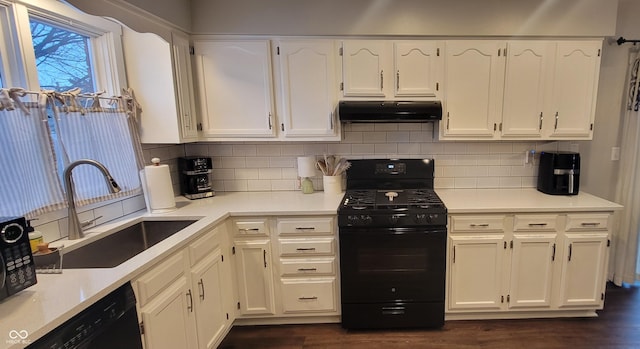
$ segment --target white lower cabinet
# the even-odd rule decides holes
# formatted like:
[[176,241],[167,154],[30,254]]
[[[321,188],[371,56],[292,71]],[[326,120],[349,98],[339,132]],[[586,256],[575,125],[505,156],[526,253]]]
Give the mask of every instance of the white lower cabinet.
[[137,294],[139,318],[143,341],[146,349],[200,348],[214,348],[218,346],[230,328],[234,319],[232,289],[232,282],[230,264],[226,262],[223,253],[228,247],[226,225],[221,225],[204,235],[187,247],[161,262],[132,282]]
[[501,313],[508,317],[510,313],[519,313],[548,311],[547,316],[553,316],[553,312],[564,311],[593,311],[603,307],[609,239],[609,225],[610,211],[579,214],[552,213],[546,214],[450,214],[447,296],[447,314]]
[[337,270],[337,260],[336,221],[334,216],[311,216],[309,217],[259,217],[237,218],[232,220],[233,233],[240,319],[282,322],[291,317],[312,316],[338,316],[339,300]]
[[239,294],[239,307],[241,315],[271,315],[275,314],[275,310],[274,287],[272,274],[270,240],[268,239],[257,239],[259,240],[241,241],[234,241],[236,264],[236,272]]
[[472,236],[466,235],[450,237],[450,272],[449,309],[500,309],[502,305],[500,300],[502,287],[503,246],[504,234],[484,234],[480,236]]

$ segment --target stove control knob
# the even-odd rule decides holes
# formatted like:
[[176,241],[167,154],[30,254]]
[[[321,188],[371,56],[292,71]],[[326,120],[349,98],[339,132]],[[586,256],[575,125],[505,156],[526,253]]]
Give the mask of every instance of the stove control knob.
[[437,222],[439,217],[438,214],[429,214],[428,217],[428,221],[429,223],[433,223]]
[[357,224],[359,220],[359,216],[355,215],[351,215],[347,216],[347,219],[350,224]]
[[423,224],[428,223],[432,220],[430,220],[430,215],[424,214],[418,213],[420,214],[416,214],[416,222],[420,224]]
[[360,217],[362,222],[366,225],[368,225],[372,223],[373,222],[373,218],[369,215],[363,215]]
[[395,225],[396,224],[397,224],[400,217],[399,215],[391,215],[389,218],[390,223]]

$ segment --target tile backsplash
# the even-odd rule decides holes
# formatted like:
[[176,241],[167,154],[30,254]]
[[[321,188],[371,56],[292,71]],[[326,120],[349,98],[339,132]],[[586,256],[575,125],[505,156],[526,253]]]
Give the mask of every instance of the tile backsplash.
[[[212,156],[213,164],[212,182],[215,191],[275,191],[299,189],[296,157],[301,156],[331,154],[351,159],[376,158],[434,158],[436,166],[435,181],[436,188],[510,188],[535,187],[537,172],[537,156],[529,163],[525,164],[525,152],[533,150],[537,153],[543,150],[566,150],[577,145],[566,142],[465,142],[437,141],[432,123],[391,123],[387,124],[343,124],[343,141],[337,142],[202,142],[185,145],[185,155]],[[322,190],[321,172],[312,179],[316,190]]]
[[[386,124],[343,124],[341,142],[201,142],[182,145],[162,144],[143,144],[143,156],[145,164],[150,164],[151,158],[157,157],[170,166],[173,188],[176,195],[180,195],[177,159],[182,156],[211,156],[213,161],[212,183],[215,191],[286,191],[299,190],[299,182],[297,174],[297,156],[305,156],[331,154],[351,159],[376,158],[435,158],[435,188],[508,188],[535,187],[537,172],[537,155],[531,163],[525,164],[525,151],[568,150],[577,151],[577,145],[566,142],[455,142],[434,140],[435,132],[431,123],[421,124],[390,123]],[[102,216],[96,223],[103,223],[146,208],[142,194],[133,197],[80,207],[80,220],[87,220]],[[65,209],[40,216],[33,224],[44,236],[46,241],[53,241],[66,237],[68,222]],[[322,190],[322,177],[320,171],[312,179],[315,190]]]

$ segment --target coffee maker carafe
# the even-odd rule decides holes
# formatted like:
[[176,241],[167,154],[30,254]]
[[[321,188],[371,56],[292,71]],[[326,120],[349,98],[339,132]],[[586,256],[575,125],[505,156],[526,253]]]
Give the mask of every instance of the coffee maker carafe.
[[179,169],[181,194],[189,199],[197,199],[211,197],[215,195],[210,182],[209,175],[212,171],[212,163],[211,158],[203,157],[194,156],[190,157],[182,157],[178,159],[178,165]]
[[580,164],[580,154],[573,152],[540,152],[539,171],[537,189],[544,193],[554,195],[577,195],[579,190]]

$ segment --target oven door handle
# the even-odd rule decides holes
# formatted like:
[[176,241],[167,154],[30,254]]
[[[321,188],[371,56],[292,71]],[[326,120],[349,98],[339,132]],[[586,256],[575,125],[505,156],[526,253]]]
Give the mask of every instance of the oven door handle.
[[403,306],[393,306],[391,307],[382,307],[382,315],[404,315],[405,313],[405,307]]
[[3,255],[0,252],[0,289],[3,289],[5,285],[6,279],[6,264],[5,264]]

